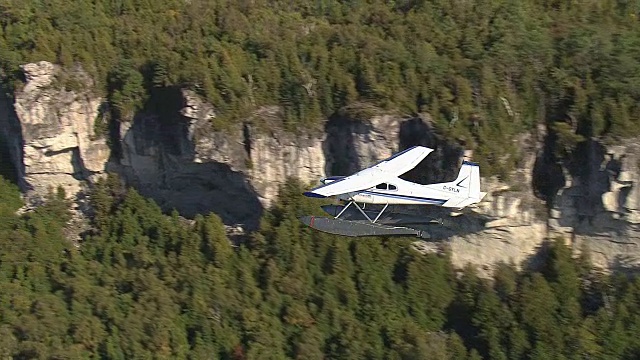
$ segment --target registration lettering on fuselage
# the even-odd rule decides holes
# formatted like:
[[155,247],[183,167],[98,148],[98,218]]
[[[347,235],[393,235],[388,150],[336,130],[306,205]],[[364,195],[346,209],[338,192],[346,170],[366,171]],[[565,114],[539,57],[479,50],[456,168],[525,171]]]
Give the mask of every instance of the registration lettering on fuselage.
[[447,186],[443,186],[443,190],[451,192],[454,192],[459,193],[459,189],[455,188],[456,187]]

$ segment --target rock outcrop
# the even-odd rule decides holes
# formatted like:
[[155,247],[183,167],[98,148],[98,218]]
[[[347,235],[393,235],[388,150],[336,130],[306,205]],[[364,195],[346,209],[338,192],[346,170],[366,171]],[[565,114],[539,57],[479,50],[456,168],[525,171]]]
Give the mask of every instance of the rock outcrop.
[[640,145],[636,139],[630,139],[608,147],[590,139],[578,147],[572,163],[566,166],[566,184],[558,193],[554,206],[550,213],[549,228],[551,236],[563,236],[578,250],[585,245],[590,249],[592,261],[600,267],[622,270],[640,269],[640,190],[637,185],[640,174]]
[[324,157],[322,147],[322,138],[304,133],[295,135],[280,131],[257,130],[251,118],[270,118],[274,121],[281,121],[281,110],[277,107],[261,108],[243,124],[222,130],[214,130],[211,120],[215,118],[215,109],[190,90],[173,89],[176,93],[172,97],[180,100],[160,115],[148,112],[141,112],[129,123],[120,123],[119,156],[110,169],[120,174],[144,195],[152,198],[167,210],[175,208],[183,215],[191,217],[199,213],[217,212],[226,223],[242,223],[250,229],[256,228],[263,209],[270,206],[276,198],[281,185],[291,176],[305,181],[315,181],[324,174]]
[[261,203],[266,207],[271,206],[277,197],[280,186],[289,178],[296,178],[305,183],[315,183],[325,175],[325,158],[323,150],[323,139],[316,135],[305,133],[293,135],[280,132],[262,133],[255,134],[249,131],[249,166],[250,182],[260,196]]
[[[62,186],[69,196],[74,196],[81,188],[83,182],[103,173],[110,153],[106,140],[95,133],[95,122],[100,120],[98,116],[102,99],[91,94],[93,84],[90,78],[80,69],[70,73],[64,73],[56,66],[45,61],[22,66],[26,81],[24,87],[16,92],[13,103],[7,98],[0,99],[2,110],[0,116],[4,137],[19,173],[20,185],[26,192],[28,199],[36,201],[52,188]],[[64,89],[72,83],[77,89]]]
[[371,164],[388,157],[398,150],[400,125],[405,120],[398,116],[388,115],[376,115],[366,118],[353,118],[347,115],[340,116],[336,115],[325,125],[326,138],[324,149],[326,156],[326,172],[331,175],[349,175]]

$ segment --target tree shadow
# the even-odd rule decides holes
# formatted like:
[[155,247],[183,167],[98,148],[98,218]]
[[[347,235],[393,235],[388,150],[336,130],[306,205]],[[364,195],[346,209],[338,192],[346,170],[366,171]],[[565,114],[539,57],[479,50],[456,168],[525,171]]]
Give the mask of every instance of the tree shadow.
[[[533,273],[542,271],[548,264],[550,254],[554,241],[551,239],[547,239],[542,242],[535,250],[532,254],[527,257],[525,261],[521,265],[521,269],[525,272]],[[637,250],[630,250],[628,254],[619,254],[612,256],[611,261],[607,264],[610,271],[615,274],[632,275],[636,275],[640,274],[640,257],[631,254]],[[632,242],[622,242],[617,245],[629,246],[634,249],[639,245]],[[587,249],[592,253],[595,251],[592,249]]]
[[545,239],[536,247],[535,251],[531,254],[521,263],[521,267],[522,271],[527,272],[538,272],[543,269],[548,260],[552,245],[553,241],[549,239]]
[[613,272],[629,276],[636,275],[640,274],[640,258],[636,256],[628,255],[624,255],[620,254],[615,256],[611,265],[611,268]]

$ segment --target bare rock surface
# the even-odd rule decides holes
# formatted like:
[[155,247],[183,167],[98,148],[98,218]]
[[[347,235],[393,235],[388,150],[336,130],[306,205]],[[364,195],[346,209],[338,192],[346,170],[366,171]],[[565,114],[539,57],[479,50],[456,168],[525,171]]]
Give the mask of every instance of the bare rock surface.
[[[36,199],[47,193],[49,189],[61,186],[65,189],[68,196],[73,197],[80,191],[83,183],[104,172],[110,152],[105,138],[99,136],[94,131],[102,99],[91,93],[92,81],[82,70],[64,74],[57,66],[47,62],[42,61],[22,66],[26,81],[25,86],[14,94],[14,102],[7,98],[1,99],[3,111],[0,117],[10,151],[18,168],[21,185],[30,199]],[[81,88],[71,90],[65,89],[64,80],[76,82]]]

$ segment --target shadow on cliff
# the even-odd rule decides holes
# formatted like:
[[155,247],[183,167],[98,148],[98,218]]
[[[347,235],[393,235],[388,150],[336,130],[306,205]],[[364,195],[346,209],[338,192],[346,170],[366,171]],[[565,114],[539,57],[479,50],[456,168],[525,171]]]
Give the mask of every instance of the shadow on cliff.
[[[419,145],[431,148],[435,150],[414,169],[403,175],[403,179],[424,184],[454,180],[458,172],[463,150],[460,145],[448,142],[433,129],[430,124],[417,117],[404,120],[399,124],[398,139],[394,139],[398,145],[397,151],[401,151],[411,147]],[[355,141],[362,141],[372,143],[371,148],[376,148],[376,140],[371,133],[388,131],[393,134],[394,129],[376,129],[368,120],[353,119],[341,114],[333,114],[325,126],[326,139],[323,143],[323,150],[326,160],[325,171],[326,175],[350,175],[370,165],[361,163],[361,157],[373,157],[373,154],[362,154],[358,152],[371,151],[360,145]]]
[[325,132],[326,136],[322,146],[325,159],[325,173],[329,176],[345,176],[350,175],[362,169],[364,165],[360,163],[360,159],[357,152],[354,134],[369,134],[372,130],[371,123],[351,119],[337,113],[330,117],[325,125]]
[[415,117],[402,122],[400,126],[399,137],[399,150],[403,150],[415,146],[423,146],[435,149],[432,153],[412,170],[401,176],[402,179],[423,184],[427,184],[441,182],[446,182],[455,180],[459,171],[460,164],[460,160],[463,156],[464,150],[460,145],[447,141],[440,135],[436,131],[430,124],[419,117]]
[[[590,138],[577,144],[572,153],[561,161],[555,155],[555,136],[551,133],[545,141],[545,146],[535,162],[533,173],[533,186],[536,196],[547,202],[548,213],[550,217],[556,219],[559,226],[572,228],[576,235],[609,235],[614,236],[622,234],[629,229],[629,223],[624,219],[629,211],[625,207],[628,197],[634,185],[632,181],[620,181],[620,174],[623,169],[624,155],[617,158],[611,153],[607,154],[605,146],[599,142]],[[616,194],[617,198],[613,200],[615,209],[607,209],[603,201],[603,196],[613,190],[615,184],[618,188]],[[567,182],[567,177],[570,181],[570,186],[566,188]]]
[[237,224],[244,224],[245,229],[250,231],[256,229],[263,212],[263,208],[256,193],[249,184],[244,174],[233,170],[224,163],[209,161],[200,163],[196,161],[195,142],[189,131],[189,121],[180,113],[185,105],[180,89],[176,87],[154,88],[148,101],[143,110],[136,114],[131,124],[116,123],[111,130],[114,147],[111,171],[118,173],[131,186],[137,189],[141,194],[154,200],[166,212],[176,209],[183,217],[192,218],[198,214],[217,213],[226,225]]
[[18,186],[18,173],[11,159],[11,155],[8,148],[5,143],[6,140],[4,138],[0,138],[0,176],[1,176],[12,183]]
[[490,221],[495,220],[495,218],[469,210],[467,210],[460,214],[451,215],[451,210],[437,207],[429,207],[431,208],[422,210],[422,213],[429,217],[439,220],[442,224],[435,224],[421,228],[428,232],[431,237],[428,241],[445,241],[454,236],[462,236],[483,231],[487,229],[486,224]]
[[22,126],[15,112],[13,101],[6,93],[6,90],[0,85],[0,174],[18,186],[22,192],[34,189],[31,185],[27,183],[24,177],[25,172],[25,168],[23,160],[23,147]]
[[[548,267],[553,244],[553,240],[545,240],[536,248],[535,252],[528,256],[521,266],[524,271],[531,272],[539,272]],[[609,264],[609,270],[614,274],[620,274],[630,276],[636,276],[640,274],[640,259],[632,254],[628,255],[623,255],[619,254],[614,256]],[[636,251],[635,247],[637,244],[630,242],[625,242],[622,240],[621,244],[625,244],[629,245],[634,249],[631,251]],[[592,249],[588,249],[592,258],[597,252]],[[593,267],[596,272],[598,268]]]
[[[419,145],[435,149],[432,153],[413,169],[400,177],[405,180],[423,184],[454,181],[457,177],[465,150],[459,144],[448,141],[435,130],[430,124],[419,117],[413,117],[400,124],[399,138],[400,150]],[[434,241],[442,241],[454,236],[461,236],[486,230],[486,223],[497,218],[495,218],[466,209],[459,213],[452,214],[451,209],[434,206],[424,206],[417,209],[419,213],[441,221],[441,225],[431,225],[426,228]]]

